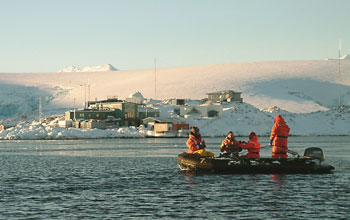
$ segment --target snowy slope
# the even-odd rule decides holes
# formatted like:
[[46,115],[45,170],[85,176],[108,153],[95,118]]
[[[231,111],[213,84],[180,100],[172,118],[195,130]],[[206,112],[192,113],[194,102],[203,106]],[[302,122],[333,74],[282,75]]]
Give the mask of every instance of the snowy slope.
[[[271,62],[237,63],[187,67],[157,69],[157,90],[156,99],[177,98],[185,98],[198,99],[205,98],[207,92],[231,89],[242,92],[242,96],[245,102],[249,103],[259,108],[264,108],[276,106],[292,112],[312,112],[326,109],[339,103],[338,92],[338,61],[286,61],[282,62]],[[80,107],[88,94],[85,90],[90,84],[90,99],[103,99],[110,96],[126,97],[134,91],[139,91],[147,98],[155,98],[154,69],[145,70],[94,72],[77,72],[73,74],[64,72],[56,73],[36,73],[0,74],[0,82],[22,86],[33,86],[40,90],[44,88],[53,88],[58,86],[66,91],[65,96],[59,96],[51,101],[56,105],[62,107],[73,107],[75,99],[76,105]],[[343,104],[349,105],[350,83],[350,61],[342,60],[342,67],[343,73],[341,90]]]
[[[274,116],[279,113],[286,117],[294,135],[324,135],[328,134],[350,135],[349,125],[350,113],[347,111],[341,113],[333,108],[339,105],[339,94],[341,94],[341,104],[350,105],[350,60],[341,60],[342,78],[340,88],[338,84],[338,61],[329,60],[327,61],[297,61],[237,63],[157,69],[156,71],[157,93],[154,92],[155,69],[126,71],[77,72],[73,74],[68,72],[52,73],[18,73],[14,74],[0,73],[0,120],[12,117],[21,117],[14,121],[38,119],[39,97],[42,98],[44,116],[61,113],[75,106],[81,108],[85,99],[89,99],[88,87],[90,90],[90,100],[99,99],[104,99],[108,96],[117,96],[122,100],[134,91],[140,91],[145,98],[165,99],[170,98],[185,98],[198,99],[205,98],[207,92],[231,89],[241,92],[245,103],[238,105],[228,105],[224,107],[224,115],[220,118],[206,118],[202,119],[192,118],[185,119],[192,125],[199,125],[204,135],[210,136],[225,135],[229,129],[240,135],[246,135],[250,130],[254,130],[261,135],[267,135],[270,131]],[[155,107],[162,109],[162,116],[176,117],[173,113],[173,107],[163,103]],[[20,128],[32,132],[32,128],[24,127]],[[75,137],[76,130],[68,137]],[[59,132],[55,135],[45,137],[56,138]],[[13,138],[17,134],[8,134]],[[193,104],[199,103],[193,100]]]

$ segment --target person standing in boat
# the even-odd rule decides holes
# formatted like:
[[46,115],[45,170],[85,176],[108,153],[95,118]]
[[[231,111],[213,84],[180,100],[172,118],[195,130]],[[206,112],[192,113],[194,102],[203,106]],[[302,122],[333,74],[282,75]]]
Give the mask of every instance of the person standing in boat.
[[270,139],[270,144],[272,147],[272,157],[275,158],[287,158],[288,156],[287,157],[288,145],[287,147],[289,133],[290,129],[281,115],[277,115],[274,121],[274,124],[272,128]]
[[220,147],[220,151],[224,153],[222,154],[225,156],[233,156],[237,157],[239,156],[239,152],[243,149],[241,149],[239,141],[235,140],[234,133],[231,131],[229,131],[227,135],[225,140],[222,143]]
[[260,143],[258,142],[258,138],[255,132],[250,132],[248,136],[249,137],[249,141],[248,143],[244,142],[241,143],[240,146],[243,150],[244,149],[248,150],[248,153],[244,156],[247,158],[260,158]]
[[201,156],[205,156],[214,157],[214,154],[211,152],[205,150],[206,145],[204,139],[203,141],[198,127],[192,127],[191,132],[190,131],[188,142],[187,140],[186,144],[189,150],[188,153],[191,154],[200,154]]

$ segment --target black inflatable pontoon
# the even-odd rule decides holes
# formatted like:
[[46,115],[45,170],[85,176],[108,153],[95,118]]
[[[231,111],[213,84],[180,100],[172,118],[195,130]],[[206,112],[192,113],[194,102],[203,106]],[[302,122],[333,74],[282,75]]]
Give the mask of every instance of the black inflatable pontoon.
[[182,170],[211,172],[218,173],[263,173],[267,174],[286,173],[284,174],[293,173],[293,174],[300,173],[331,173],[334,167],[325,163],[324,160],[324,155],[322,149],[313,147],[313,148],[306,148],[304,155],[297,158],[278,159],[270,158],[251,158],[251,159],[240,157],[232,158],[234,157],[203,157],[197,154],[189,154],[185,152],[178,155],[177,160],[179,166]]

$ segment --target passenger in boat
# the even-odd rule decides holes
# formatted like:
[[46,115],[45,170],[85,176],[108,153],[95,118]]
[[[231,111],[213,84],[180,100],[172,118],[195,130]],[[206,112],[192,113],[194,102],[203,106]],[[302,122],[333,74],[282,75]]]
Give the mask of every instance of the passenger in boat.
[[270,139],[270,144],[272,147],[272,157],[275,158],[287,158],[288,156],[287,157],[288,145],[287,147],[289,133],[290,129],[281,115],[277,115],[274,121],[274,124],[272,128]]
[[190,131],[188,142],[187,140],[186,144],[189,150],[188,153],[193,154],[200,154],[201,156],[205,156],[214,157],[214,154],[211,152],[205,150],[206,145],[204,140],[202,140],[200,132],[198,127],[192,127],[191,132]]
[[234,133],[231,131],[229,131],[226,137],[226,138],[222,143],[220,147],[220,151],[223,152],[223,156],[235,156],[237,157],[242,149],[241,149],[239,141],[235,140]]
[[260,158],[260,143],[258,142],[258,138],[255,132],[250,132],[248,138],[249,136],[249,141],[248,143],[244,142],[241,142],[240,146],[243,150],[244,149],[248,150],[248,153],[244,156],[247,158]]

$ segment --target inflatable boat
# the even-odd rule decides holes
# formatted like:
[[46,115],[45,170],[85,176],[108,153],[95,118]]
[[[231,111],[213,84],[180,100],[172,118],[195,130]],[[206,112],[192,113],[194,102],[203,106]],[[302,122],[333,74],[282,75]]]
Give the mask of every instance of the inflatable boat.
[[278,159],[270,158],[256,158],[234,157],[204,157],[197,154],[189,154],[185,152],[178,155],[177,162],[181,170],[217,173],[232,173],[249,174],[253,173],[258,174],[258,173],[267,174],[294,174],[325,173],[331,173],[334,167],[324,162],[325,157],[321,148],[312,147],[306,149],[303,156],[298,155],[296,158]]

